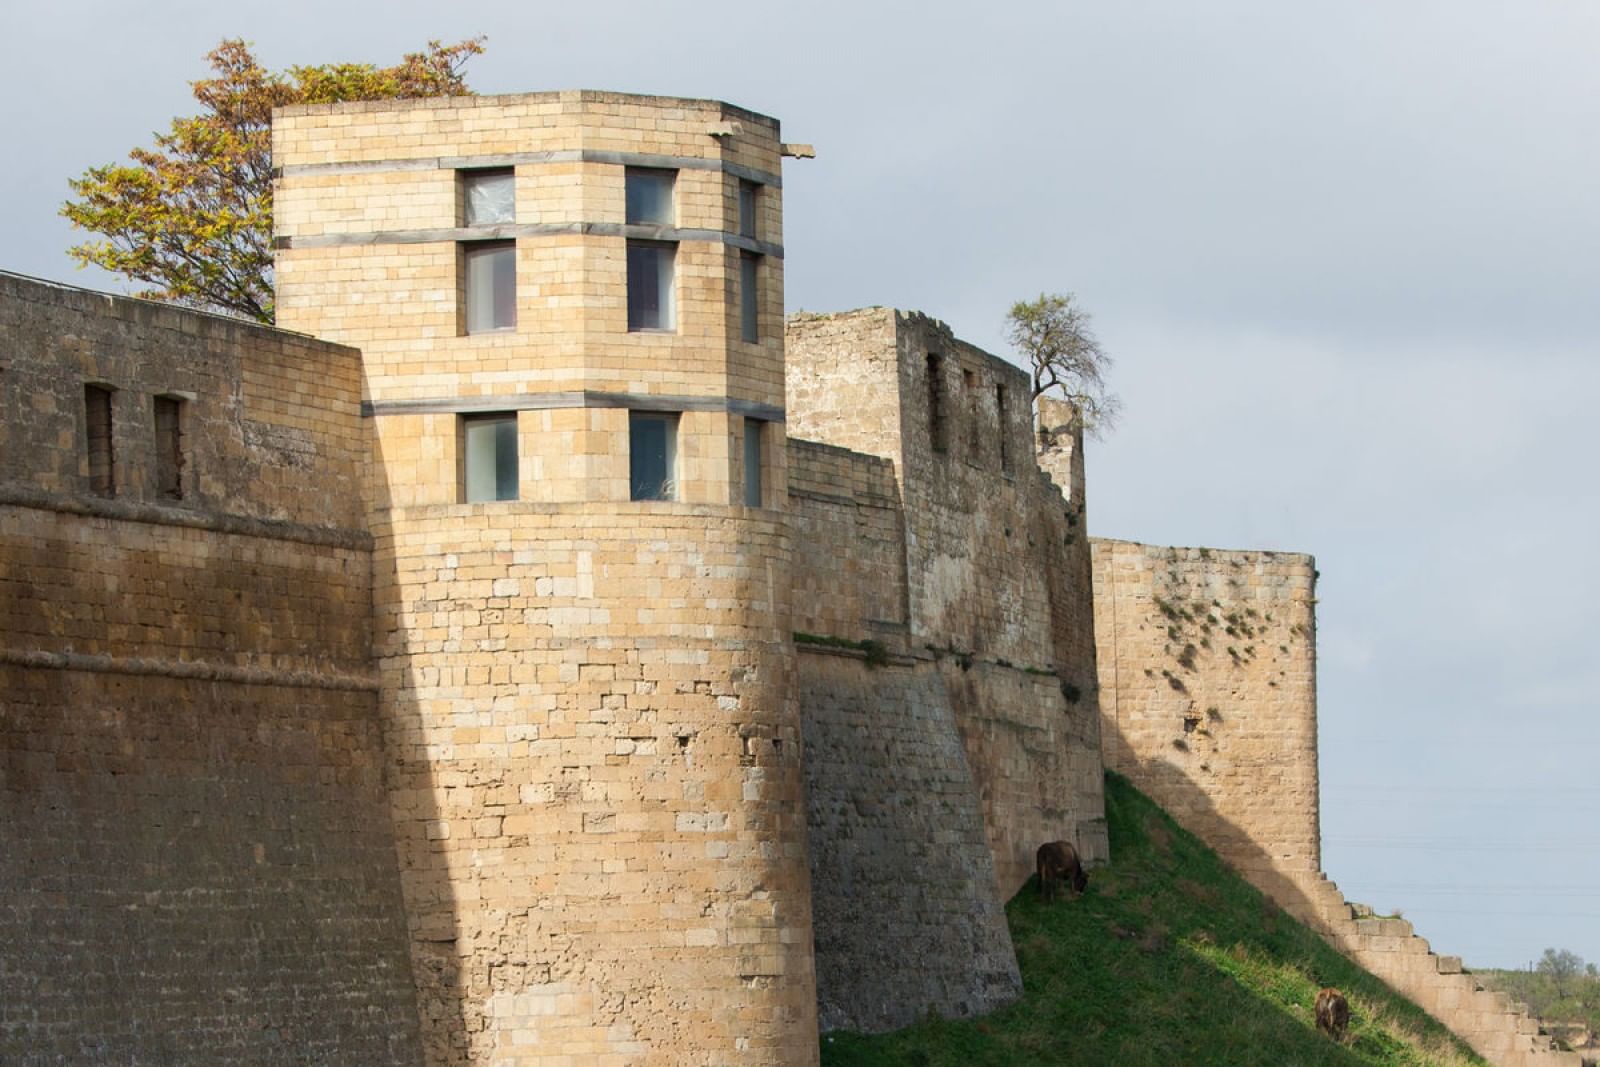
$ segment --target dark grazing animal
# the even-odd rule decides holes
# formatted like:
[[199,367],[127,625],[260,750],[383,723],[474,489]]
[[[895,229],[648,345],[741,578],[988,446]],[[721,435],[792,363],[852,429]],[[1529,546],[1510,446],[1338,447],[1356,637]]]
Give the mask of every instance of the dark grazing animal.
[[1074,846],[1067,841],[1052,841],[1039,846],[1036,857],[1039,894],[1046,899],[1052,899],[1059,886],[1070,886],[1070,892],[1075,895],[1083,892],[1087,884],[1087,878]]
[[1349,1020],[1349,1006],[1345,997],[1339,990],[1332,988],[1323,988],[1318,992],[1315,1002],[1315,1015],[1317,1028],[1339,1043],[1344,1041]]

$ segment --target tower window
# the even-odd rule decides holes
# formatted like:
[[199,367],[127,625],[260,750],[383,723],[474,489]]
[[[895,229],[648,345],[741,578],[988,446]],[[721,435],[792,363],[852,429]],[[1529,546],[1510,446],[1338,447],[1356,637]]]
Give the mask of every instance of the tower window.
[[762,462],[763,458],[763,439],[764,421],[747,417],[744,421],[743,456],[744,462],[744,504],[750,507],[761,507],[763,502]]
[[740,252],[740,263],[741,338],[744,342],[755,343],[759,341],[759,296],[760,256],[747,252]]
[[511,223],[515,221],[514,171],[510,168],[459,171],[464,225],[471,226]]
[[514,241],[482,241],[462,244],[462,258],[464,278],[465,332],[469,334],[514,329],[516,324],[516,283],[515,268],[516,250]]
[[626,201],[625,222],[629,224],[646,224],[673,225],[675,220],[673,201],[676,171],[641,168],[627,168],[625,172]]
[[89,487],[92,492],[106,496],[115,496],[113,417],[112,399],[114,391],[109,387],[87,384],[84,388],[89,476]]
[[997,416],[998,435],[997,439],[1000,467],[1003,473],[1011,473],[1010,451],[1008,447],[1007,434],[1007,394],[1006,387],[1002,384],[997,384],[995,388],[995,400]]
[[967,408],[967,460],[975,464],[980,462],[982,437],[980,422],[980,404],[975,371],[963,369],[962,376]]
[[671,330],[675,328],[674,289],[676,243],[647,241],[628,241],[627,246],[628,327],[631,331],[652,330]]
[[760,187],[757,183],[742,179],[739,184],[739,203],[738,234],[753,239],[757,237],[759,196]]
[[465,416],[462,420],[462,440],[464,497],[467,503],[518,500],[518,448],[517,417],[514,412],[494,414]]
[[946,423],[943,376],[944,372],[942,357],[935,353],[929,353],[926,358],[929,428],[932,451],[942,453],[947,450]]
[[675,464],[678,415],[669,413],[631,412],[630,417],[630,464],[631,500],[671,500],[676,498]]
[[183,496],[183,471],[185,464],[183,445],[183,401],[177,397],[157,396],[154,400],[154,418],[156,461],[156,489],[161,497],[171,500],[181,500]]

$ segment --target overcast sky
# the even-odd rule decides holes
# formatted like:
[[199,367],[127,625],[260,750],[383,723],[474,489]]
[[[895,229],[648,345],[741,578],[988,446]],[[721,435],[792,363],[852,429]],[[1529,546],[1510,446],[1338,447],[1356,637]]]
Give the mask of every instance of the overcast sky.
[[1593,412],[1600,385],[1600,5],[1588,0],[1390,2],[848,3],[498,3],[459,6],[386,0],[0,3],[0,106],[9,162],[0,172],[0,268],[106,289],[120,284],[73,268],[63,251],[75,238],[56,213],[71,175],[120,156],[191,105],[186,82],[205,73],[202,56],[224,36],[245,36],[269,66],[344,60],[390,61],[430,39],[489,35],[469,80],[482,93],[581,87],[720,98],[781,118],[786,140],[815,142],[819,158],[785,165],[787,305],[794,311],[887,304],[924,310],[997,352],[1008,303],[1043,290],[1074,290],[1095,316],[1126,409],[1120,429],[1089,452],[1091,533],[1150,542],[1308,551],[1318,556],[1324,868],[1352,897],[1409,916],[1438,949],[1479,965],[1521,966],[1554,945],[1600,962],[1600,656],[1600,582]]

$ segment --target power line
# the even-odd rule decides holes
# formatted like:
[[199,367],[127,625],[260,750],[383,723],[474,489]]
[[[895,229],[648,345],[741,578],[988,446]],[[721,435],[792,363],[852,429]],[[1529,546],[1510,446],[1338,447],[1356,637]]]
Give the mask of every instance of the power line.
[[1429,906],[1424,909],[1413,909],[1417,914],[1428,915],[1455,915],[1572,918],[1600,918],[1600,912],[1579,912],[1542,910],[1536,911],[1515,911],[1478,908],[1462,909],[1441,908]]
[[1545,784],[1520,786],[1502,785],[1454,785],[1374,783],[1331,783],[1324,780],[1321,787],[1330,790],[1377,792],[1456,792],[1471,793],[1520,792],[1581,793],[1600,793],[1600,786],[1558,785]]
[[1600,898],[1600,893],[1592,886],[1578,888],[1520,887],[1487,888],[1483,887],[1444,887],[1428,888],[1413,886],[1392,886],[1380,885],[1371,889],[1363,884],[1362,888],[1370,892],[1381,892],[1386,894],[1441,895],[1476,896],[1486,895],[1495,896],[1575,896]]
[[1574,852],[1600,850],[1600,842],[1579,841],[1553,838],[1543,839],[1499,840],[1490,845],[1480,838],[1430,836],[1426,837],[1330,837],[1324,839],[1323,844],[1352,847],[1403,848],[1434,850],[1468,850],[1496,853],[1507,850],[1548,851]]

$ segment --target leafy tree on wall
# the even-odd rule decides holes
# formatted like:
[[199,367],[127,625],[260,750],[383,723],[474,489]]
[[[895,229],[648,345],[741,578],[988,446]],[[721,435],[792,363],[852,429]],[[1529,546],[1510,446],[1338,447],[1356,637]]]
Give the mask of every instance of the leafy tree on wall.
[[1052,391],[1075,404],[1087,430],[1097,437],[1113,426],[1120,408],[1120,399],[1107,388],[1106,374],[1112,363],[1092,330],[1091,318],[1071,293],[1041,294],[1036,300],[1014,302],[1007,315],[1007,339],[1030,362],[1033,400]]
[[76,198],[67,201],[61,211],[76,227],[101,235],[69,250],[81,265],[93,264],[150,286],[139,295],[268,323],[273,322],[271,109],[285,105],[471,94],[462,74],[467,60],[484,50],[481,37],[446,46],[434,41],[390,68],[347,62],[291,68],[281,73],[264,70],[243,40],[225,40],[207,57],[214,76],[191,83],[201,114],[174,119],[170,132],[156,135],[155,148],[134,148],[127,163],[93,167],[69,183]]

